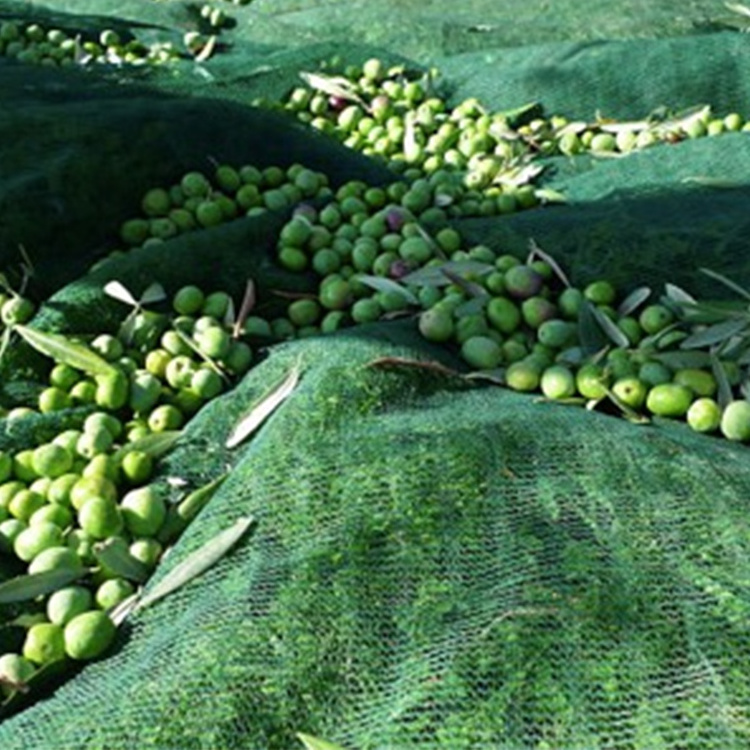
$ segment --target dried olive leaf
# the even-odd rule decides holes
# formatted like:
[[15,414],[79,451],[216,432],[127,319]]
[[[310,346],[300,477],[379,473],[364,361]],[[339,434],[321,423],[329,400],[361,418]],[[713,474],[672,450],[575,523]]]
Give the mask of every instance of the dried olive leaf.
[[99,563],[115,573],[119,577],[140,583],[146,581],[150,574],[149,568],[131,554],[128,549],[119,544],[115,544],[110,541],[96,544],[93,551],[95,557]]
[[299,75],[310,87],[330,96],[336,97],[354,102],[358,104],[369,111],[369,108],[362,98],[355,91],[352,82],[343,77],[331,76],[316,73],[300,72]]
[[103,291],[109,296],[117,300],[134,307],[137,307],[139,303],[127,288],[120,281],[110,281],[103,287]]
[[563,270],[553,257],[545,251],[532,239],[529,244],[530,250],[529,256],[527,262],[531,262],[538,257],[549,265],[557,276],[566,287],[570,287],[571,284],[567,276]]
[[137,611],[147,607],[185,585],[205,572],[227,554],[234,545],[247,534],[250,529],[255,525],[255,518],[248,516],[239,519],[231,526],[221,531],[194,552],[189,555],[166,575],[149,591],[140,600],[133,609]]
[[141,595],[137,592],[132,594],[122,601],[111,610],[109,612],[110,618],[117,627],[119,627],[135,609],[135,608]]
[[346,750],[341,746],[315,737],[304,733],[297,733],[297,737],[303,744],[307,750]]
[[64,568],[31,574],[20,575],[0,584],[0,604],[6,604],[15,602],[26,601],[51,593],[65,586],[81,577],[82,572]]
[[27,343],[39,352],[51,358],[57,362],[63,363],[91,375],[109,375],[116,372],[116,368],[85,345],[71,340],[60,334],[40,331],[24,325],[17,324],[12,327]]
[[225,443],[226,448],[231,449],[243,442],[273,413],[294,390],[299,381],[300,375],[299,365],[295,365],[282,382],[257,401],[253,407],[240,420],[231,431]]
[[248,279],[246,285],[245,292],[241,304],[239,313],[233,327],[233,338],[239,338],[247,318],[254,307],[257,299],[255,285],[253,279]]
[[630,292],[617,308],[617,314],[621,317],[629,316],[632,313],[650,297],[651,293],[651,289],[646,286],[641,286]]
[[394,293],[398,294],[407,302],[412,305],[419,305],[419,301],[415,295],[408,289],[394,280],[385,277],[369,275],[358,275],[356,279],[373,289],[387,293]]

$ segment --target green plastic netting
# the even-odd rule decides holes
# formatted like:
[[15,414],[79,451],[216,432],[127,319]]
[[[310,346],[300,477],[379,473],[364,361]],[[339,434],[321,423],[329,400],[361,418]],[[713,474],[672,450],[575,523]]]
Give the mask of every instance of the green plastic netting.
[[[661,420],[647,427],[491,387],[471,387],[456,377],[393,363],[394,358],[437,360],[460,369],[453,352],[426,344],[411,321],[398,320],[277,346],[232,390],[197,414],[159,472],[199,487],[230,467],[229,478],[159,567],[149,588],[213,535],[247,514],[257,519],[253,532],[206,574],[126,621],[108,658],[86,665],[28,708],[0,722],[0,747],[23,749],[285,750],[301,746],[294,734],[304,731],[355,750],[496,748],[506,750],[741,750],[750,746],[750,542],[748,449]],[[171,292],[191,281],[240,295],[249,276],[263,288],[308,288],[308,280],[277,270],[271,253],[282,219],[242,219],[118,258],[85,272],[116,243],[119,223],[130,217],[144,190],[211,163],[303,164],[327,173],[335,186],[355,177],[380,185],[392,178],[384,168],[284,116],[249,106],[257,97],[280,97],[333,52],[358,62],[373,55],[439,68],[453,102],[476,95],[490,108],[509,109],[534,101],[569,118],[641,118],[658,108],[711,104],[717,111],[750,113],[749,50],[741,18],[718,2],[609,2],[470,2],[307,3],[259,0],[231,11],[238,23],[222,33],[222,52],[199,65],[188,60],[156,70],[51,70],[0,59],[0,268],[16,269],[22,244],[36,265],[29,293],[47,301],[35,322],[50,330],[81,332],[114,326],[122,307],[102,294],[102,283],[117,278],[136,294],[157,280]],[[462,235],[500,251],[524,255],[532,238],[581,282],[605,275],[624,288],[673,282],[698,295],[721,296],[722,288],[697,271],[703,265],[748,285],[750,137],[739,133],[656,147],[621,159],[554,158],[543,182],[567,195],[569,203],[496,218],[457,220]],[[191,3],[128,0],[113,8],[101,0],[0,3],[0,18],[53,19],[59,27],[130,30],[147,38],[178,39],[198,22]],[[230,452],[223,445],[238,415],[297,363],[303,369],[300,385],[251,441]],[[38,417],[22,429],[0,421],[0,448],[19,448],[59,427],[59,417]],[[33,359],[22,379],[11,375],[26,353],[9,351],[1,374],[4,403],[40,378]]]

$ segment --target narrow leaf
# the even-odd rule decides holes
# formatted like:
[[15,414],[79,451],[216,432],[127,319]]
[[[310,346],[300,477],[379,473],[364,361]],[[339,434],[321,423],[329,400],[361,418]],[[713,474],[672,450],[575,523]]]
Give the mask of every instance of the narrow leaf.
[[412,305],[419,305],[419,301],[415,295],[409,290],[394,280],[380,276],[366,275],[358,275],[356,279],[375,290],[387,293],[395,293],[399,295],[408,303]]
[[711,278],[721,283],[745,299],[750,301],[750,293],[746,290],[725,276],[717,272],[705,268],[701,268],[700,271]]
[[440,246],[432,237],[418,222],[415,226],[419,235],[428,243],[437,257],[444,261],[448,261],[448,257]]
[[136,611],[147,607],[185,585],[208,570],[227,554],[234,545],[246,535],[255,522],[254,517],[242,517],[230,527],[220,532],[193,553],[189,555],[166,575],[149,591],[144,595],[135,607]]
[[696,300],[694,297],[680,287],[671,283],[667,283],[665,286],[665,292],[668,299],[679,304],[695,304]]
[[59,569],[37,573],[18,576],[0,584],[0,604],[5,604],[22,601],[32,600],[36,598],[53,592],[67,585],[80,577],[82,572],[69,569]]
[[651,296],[651,289],[646,286],[641,286],[630,292],[618,307],[617,312],[620,317],[624,317],[629,315],[633,312]]
[[681,347],[686,349],[695,348],[701,348],[724,342],[747,329],[750,321],[746,319],[730,319],[709,326],[690,335],[682,342]]
[[228,477],[230,473],[226,472],[217,478],[190,493],[184,500],[180,502],[177,509],[179,514],[184,520],[188,522],[194,519],[198,514],[202,510]]
[[200,63],[210,58],[214,51],[217,41],[216,35],[211,35],[195,57],[195,62]]
[[299,380],[300,374],[299,367],[295,366],[286,377],[281,384],[271,390],[258,401],[244,417],[235,425],[225,443],[226,448],[231,449],[243,442],[273,413],[294,390]]
[[51,358],[57,362],[63,363],[91,375],[107,375],[116,371],[115,367],[85,345],[71,340],[62,335],[53,333],[40,331],[24,325],[17,324],[12,328],[30,345],[39,352]]
[[480,285],[463,277],[459,274],[443,267],[443,272],[448,279],[459,287],[465,292],[473,297],[479,298],[488,297],[488,292]]
[[110,281],[103,287],[103,291],[109,296],[128,305],[135,307],[138,307],[138,302],[126,287],[120,281]]
[[245,291],[241,304],[239,313],[234,323],[233,334],[233,338],[239,338],[245,323],[250,313],[253,309],[256,303],[256,294],[255,285],[253,279],[247,279]]
[[154,304],[163,301],[167,299],[167,295],[165,290],[161,284],[154,282],[143,292],[139,300],[140,305]]
[[708,352],[702,351],[667,351],[665,352],[654,352],[650,354],[650,358],[659,361],[671,369],[675,370],[682,369],[708,369],[711,365],[711,356]]
[[458,318],[476,314],[482,312],[487,305],[490,297],[487,295],[473,297],[469,300],[458,305],[454,310],[454,316]]
[[302,733],[297,733],[297,737],[303,744],[306,750],[345,750],[342,746],[314,737],[314,736]]
[[366,367],[399,368],[406,368],[421,369],[433,372],[450,377],[462,377],[462,375],[457,371],[447,367],[438,362],[431,360],[422,360],[391,356],[378,358],[367,363]]
[[122,601],[109,611],[109,617],[118,628],[136,608],[140,594],[137,592],[132,594]]
[[589,306],[592,314],[596,322],[605,334],[616,346],[625,348],[629,347],[630,343],[627,337],[608,316],[603,313],[599,308],[590,303],[583,306]]
[[717,382],[717,400],[720,406],[724,408],[733,400],[733,396],[731,386],[724,365],[713,351],[711,354],[711,367],[713,375]]
[[552,269],[557,276],[566,287],[570,287],[571,284],[567,276],[561,267],[554,258],[539,246],[533,238],[529,243],[531,249],[529,257],[529,262],[533,261],[536,257],[547,263]]
[[744,5],[739,3],[725,2],[724,4],[727,9],[738,14],[750,17],[750,7]]
[[446,286],[453,282],[443,273],[446,269],[458,274],[469,273],[482,275],[491,273],[496,268],[492,265],[473,260],[451,261],[446,263],[422,268],[412,272],[401,279],[404,284],[420,286]]
[[119,449],[115,454],[115,459],[119,461],[128,452],[135,450],[141,451],[148,454],[154,460],[158,460],[170,452],[183,433],[179,430],[172,430],[147,435],[134,441],[128,443]]
[[98,562],[114,572],[117,576],[140,583],[146,581],[150,574],[149,568],[131,554],[127,548],[111,541],[94,545],[94,555]]
[[352,83],[346,78],[306,72],[300,72],[299,75],[310,87],[328,95],[357,103],[364,108],[368,108],[362,99],[354,90]]
[[568,198],[561,192],[550,188],[540,188],[535,191],[536,198],[543,204],[564,204],[568,202]]
[[593,311],[594,307],[589,301],[585,300],[581,306],[578,321],[578,338],[585,354],[592,354],[600,350],[608,344],[608,338],[604,333],[601,327],[598,323]]

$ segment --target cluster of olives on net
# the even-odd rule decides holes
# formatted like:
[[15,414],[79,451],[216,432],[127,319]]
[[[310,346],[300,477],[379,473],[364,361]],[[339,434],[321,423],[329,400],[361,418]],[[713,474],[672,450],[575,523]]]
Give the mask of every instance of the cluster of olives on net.
[[[8,425],[36,414],[66,413],[66,427],[55,438],[25,449],[0,451],[0,560],[10,561],[21,574],[63,573],[66,580],[46,596],[35,596],[29,608],[13,622],[27,628],[19,652],[0,654],[0,690],[9,695],[20,685],[48,664],[63,660],[84,661],[98,658],[110,647],[117,628],[111,613],[143,583],[184,524],[174,515],[180,506],[169,502],[169,489],[153,478],[160,453],[152,439],[172,437],[200,407],[223,392],[251,366],[253,352],[230,321],[233,304],[228,294],[218,291],[206,294],[196,286],[184,286],[172,296],[170,313],[133,307],[116,335],[100,333],[92,338],[55,337],[59,354],[35,403],[13,408],[3,416]],[[46,354],[45,334],[39,331],[30,341]],[[87,372],[80,356],[81,346],[97,365]]]
[[[466,248],[460,235],[432,203],[438,186],[420,178],[408,186],[398,182],[386,188],[374,188],[355,181],[342,186],[330,202],[318,210],[303,204],[281,230],[277,246],[279,263],[291,271],[314,270],[321,279],[315,294],[289,302],[287,316],[300,336],[331,332],[346,325],[373,322],[401,315],[417,315],[420,333],[428,340],[454,347],[469,367],[516,391],[541,394],[547,399],[609,404],[631,418],[635,414],[684,419],[698,432],[719,432],[729,439],[750,440],[750,404],[739,395],[741,375],[737,362],[729,358],[720,365],[735,393],[730,403],[719,404],[717,380],[706,352],[687,354],[679,347],[698,327],[685,321],[677,301],[659,298],[648,303],[650,293],[619,301],[617,290],[606,280],[593,281],[582,290],[562,282],[560,270],[543,252],[529,263],[481,245]],[[589,353],[582,345],[583,326],[593,327],[600,346]],[[427,212],[432,220],[430,232],[419,218]],[[581,321],[582,309],[589,319]]]
[[578,122],[556,115],[546,118],[535,116],[539,108],[533,105],[510,113],[488,111],[473,97],[452,107],[437,93],[435,71],[424,74],[407,70],[404,65],[389,66],[374,57],[360,65],[341,66],[338,60],[326,66],[325,73],[303,74],[307,85],[294,88],[280,106],[311,126],[338,139],[348,147],[384,161],[399,174],[409,170],[425,177],[438,171],[452,171],[458,174],[457,188],[467,199],[468,207],[455,200],[450,211],[455,215],[498,215],[562,199],[551,191],[533,187],[535,178],[542,172],[538,156],[576,155],[586,151],[600,155],[623,154],[655,144],[749,129],[742,117],[734,112],[722,118],[713,115],[709,106],[680,117],[668,118],[663,116],[639,123]]
[[212,176],[196,170],[188,172],[175,184],[166,188],[154,187],[144,194],[141,201],[143,215],[126,220],[120,228],[120,238],[128,248],[147,246],[165,241],[185,232],[212,227],[246,216],[261,216],[267,211],[281,211],[289,209],[301,201],[326,199],[330,192],[327,176],[296,164],[284,169],[273,165],[262,169],[249,165],[235,167],[225,164],[216,165]]
[[111,29],[101,31],[95,39],[86,33],[72,34],[57,28],[46,28],[37,23],[25,23],[11,20],[0,23],[0,55],[16,59],[20,62],[62,67],[98,63],[109,63],[135,65],[164,63],[179,57],[180,53],[171,43],[146,44],[134,39],[123,41],[118,33]]

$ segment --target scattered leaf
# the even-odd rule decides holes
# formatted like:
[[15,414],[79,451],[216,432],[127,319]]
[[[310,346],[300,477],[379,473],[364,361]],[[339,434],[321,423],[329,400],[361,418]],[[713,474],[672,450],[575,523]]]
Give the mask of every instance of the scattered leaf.
[[545,251],[532,239],[529,244],[530,246],[530,252],[528,262],[531,262],[537,258],[538,258],[547,263],[560,280],[566,287],[570,287],[571,284],[567,276],[561,267],[552,256]]
[[392,367],[396,368],[400,367],[422,369],[427,370],[451,377],[462,377],[461,373],[445,366],[438,362],[431,360],[420,360],[398,357],[383,357],[371,361],[366,364],[366,367]]
[[59,569],[37,573],[20,575],[0,584],[0,604],[5,604],[30,600],[53,592],[65,586],[81,577],[81,571],[76,571],[69,569]]
[[402,278],[401,283],[418,286],[433,286],[438,287],[447,286],[452,283],[450,278],[443,273],[446,269],[457,274],[467,273],[485,275],[495,270],[494,265],[472,260],[450,261],[439,265],[424,267],[410,273]]
[[678,304],[695,304],[696,300],[694,297],[680,287],[671,283],[667,283],[665,286],[665,292],[668,299]]
[[255,306],[257,300],[255,285],[253,279],[247,279],[245,291],[241,304],[239,313],[233,327],[233,338],[239,338],[242,332],[243,327],[250,313]]
[[103,287],[103,291],[109,296],[130,306],[137,307],[139,303],[126,287],[120,281],[110,281]]
[[616,346],[625,348],[629,347],[630,343],[627,337],[619,327],[606,315],[596,306],[585,300],[582,307],[588,307],[595,321],[610,341],[612,341]]
[[725,367],[713,350],[711,353],[711,367],[713,375],[717,382],[717,401],[723,410],[733,399],[733,393]]
[[709,326],[690,335],[681,343],[681,347],[685,349],[706,347],[726,342],[734,336],[739,334],[747,330],[750,324],[750,320],[746,319],[730,319]]
[[465,278],[459,274],[443,266],[443,273],[450,281],[459,287],[470,296],[477,298],[484,298],[489,297],[487,290],[482,286]]
[[243,442],[272,414],[295,389],[299,380],[300,370],[296,364],[280,384],[272,389],[255,403],[245,416],[235,425],[225,443],[226,448],[231,449]]
[[342,746],[314,737],[314,736],[302,733],[297,733],[297,736],[304,745],[307,750],[345,750]]
[[117,628],[120,626],[135,609],[139,599],[140,594],[137,592],[132,594],[122,601],[111,610],[109,612],[110,618]]
[[698,269],[704,274],[721,283],[734,292],[745,299],[750,301],[750,293],[746,290],[725,276],[717,272],[704,268]]
[[111,570],[119,577],[140,583],[146,581],[150,574],[149,568],[130,553],[128,549],[114,540],[103,542],[94,546],[94,555],[98,562]]
[[119,449],[114,456],[115,460],[120,461],[126,453],[134,450],[141,451],[148,454],[154,460],[158,460],[167,454],[175,445],[183,433],[179,430],[172,430],[159,433],[153,433],[128,443]]
[[138,302],[139,305],[155,304],[163,301],[167,299],[167,295],[165,290],[161,284],[154,282],[143,292]]
[[711,366],[711,356],[708,352],[702,351],[668,351],[666,352],[654,352],[650,354],[650,358],[659,361],[671,369],[675,370],[682,369],[705,369]]
[[254,517],[243,517],[226,529],[220,532],[199,548],[188,556],[168,573],[142,597],[135,607],[135,611],[143,609],[177,590],[205,572],[226,555],[235,544],[246,535],[255,522]]
[[115,367],[85,345],[71,340],[60,334],[45,332],[23,325],[18,324],[12,327],[26,342],[39,352],[58,362],[63,363],[91,375],[108,375],[116,371]]
[[415,295],[408,289],[396,281],[385,277],[370,275],[358,275],[357,280],[377,291],[388,293],[395,293],[400,295],[408,304],[418,306],[420,302]]
[[646,286],[641,286],[630,292],[617,308],[617,314],[621,317],[628,316],[644,303],[651,296],[651,289]]
[[329,76],[318,73],[299,72],[299,76],[311,87],[327,95],[354,102],[358,104],[369,111],[369,108],[362,98],[355,92],[354,87],[351,81],[344,77],[334,76]]
[[211,35],[207,40],[200,50],[200,52],[194,58],[196,63],[200,63],[210,58],[214,51],[217,43],[217,35]]

